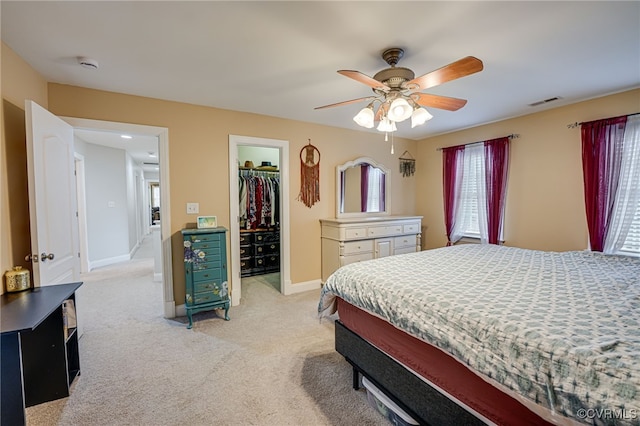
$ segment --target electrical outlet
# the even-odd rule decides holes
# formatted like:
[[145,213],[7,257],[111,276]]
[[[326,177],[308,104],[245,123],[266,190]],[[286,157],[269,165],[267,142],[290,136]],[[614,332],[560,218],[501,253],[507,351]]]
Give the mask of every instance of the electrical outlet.
[[199,203],[187,203],[186,206],[186,210],[187,214],[198,214],[199,212]]

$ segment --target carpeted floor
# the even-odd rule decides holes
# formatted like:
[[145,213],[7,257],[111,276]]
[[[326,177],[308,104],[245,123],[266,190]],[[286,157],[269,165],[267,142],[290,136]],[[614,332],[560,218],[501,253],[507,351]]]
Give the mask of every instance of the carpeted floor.
[[187,318],[165,319],[162,310],[161,283],[153,282],[153,261],[144,243],[132,261],[97,269],[81,278],[84,283],[78,303],[84,303],[79,320],[84,322],[84,333],[80,341],[81,375],[74,383],[70,397],[27,408],[27,425],[323,425],[385,425],[389,422],[367,404],[365,392],[351,389],[351,368],[333,348],[333,323],[325,320],[320,324],[316,315],[319,290],[284,297],[273,287],[277,277],[243,280],[243,303],[230,309],[230,321],[224,321],[215,311],[195,314],[193,330],[186,330]]

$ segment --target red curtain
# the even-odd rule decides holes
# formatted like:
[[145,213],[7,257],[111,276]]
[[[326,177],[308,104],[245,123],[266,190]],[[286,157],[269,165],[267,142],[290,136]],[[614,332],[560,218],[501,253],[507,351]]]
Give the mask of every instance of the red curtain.
[[506,137],[490,140],[484,142],[485,152],[485,172],[487,203],[488,239],[488,244],[498,244],[502,227],[503,215],[505,205],[509,152],[509,145],[510,139]]
[[451,234],[454,226],[455,214],[455,202],[458,188],[456,184],[458,168],[458,161],[464,150],[464,146],[455,146],[453,147],[443,148],[443,184],[444,206],[446,232],[448,241],[447,246],[452,245],[451,238]]
[[583,174],[586,214],[589,233],[590,248],[594,251],[603,251],[605,238],[614,204],[614,198],[617,187],[622,155],[621,145],[622,147],[627,117],[623,116],[583,123],[581,127]]

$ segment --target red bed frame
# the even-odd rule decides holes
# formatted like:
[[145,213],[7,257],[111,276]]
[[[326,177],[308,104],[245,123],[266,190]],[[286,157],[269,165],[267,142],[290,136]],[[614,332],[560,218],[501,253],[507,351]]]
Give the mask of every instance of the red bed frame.
[[509,395],[488,382],[450,355],[439,349],[404,332],[387,322],[337,298],[339,319],[336,323],[336,350],[344,356],[354,369],[354,389],[359,387],[359,374],[366,376],[390,398],[421,424],[454,425],[466,424],[531,425],[548,425],[552,424]]

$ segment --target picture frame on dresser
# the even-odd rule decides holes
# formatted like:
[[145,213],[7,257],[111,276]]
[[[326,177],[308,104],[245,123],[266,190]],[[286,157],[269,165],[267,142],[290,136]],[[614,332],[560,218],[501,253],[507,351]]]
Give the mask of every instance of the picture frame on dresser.
[[200,229],[216,228],[217,226],[217,217],[215,216],[198,216],[197,219],[197,228]]

